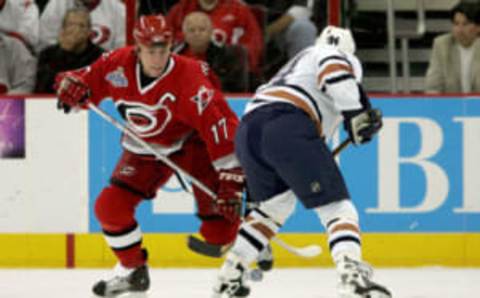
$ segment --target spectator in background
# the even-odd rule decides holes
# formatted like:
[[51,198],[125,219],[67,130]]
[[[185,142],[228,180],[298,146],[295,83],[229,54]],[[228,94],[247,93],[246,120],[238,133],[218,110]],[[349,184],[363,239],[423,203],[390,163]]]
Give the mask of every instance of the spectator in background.
[[213,24],[213,39],[216,44],[221,45],[242,45],[247,49],[250,72],[258,74],[261,57],[263,49],[263,37],[258,23],[247,5],[238,0],[180,0],[179,3],[172,7],[168,14],[167,18],[173,29],[174,33],[175,43],[181,43],[184,38],[182,30],[182,26],[185,16],[194,11],[202,11],[208,14]]
[[111,50],[125,45],[125,5],[120,0],[50,0],[47,4],[40,18],[40,50],[56,43],[60,29],[62,25],[62,19],[68,9],[75,7],[86,7],[90,12],[92,23],[92,34],[91,38],[93,43],[98,45],[107,50]]
[[214,76],[214,85],[221,85],[222,91],[235,92],[242,92],[247,91],[248,79],[247,56],[243,48],[235,45],[231,46],[221,44],[217,44],[212,41],[213,26],[208,14],[198,11],[189,14],[185,17],[182,26],[184,41],[174,48],[174,52],[186,56],[207,62],[213,70],[217,76]]
[[267,67],[266,72],[267,77],[276,72],[281,65],[294,56],[303,49],[314,44],[317,33],[317,28],[311,20],[314,0],[247,0],[246,2],[252,5],[258,4],[267,8],[267,22],[265,30],[266,50],[268,54],[265,58],[265,62]]
[[37,46],[39,39],[39,13],[38,8],[32,0],[0,0],[0,31],[19,39],[32,51]]
[[89,12],[86,8],[79,7],[68,10],[64,17],[57,44],[48,47],[41,52],[39,58],[35,92],[40,93],[54,93],[53,86],[56,74],[63,71],[75,69],[91,64],[102,54],[103,49],[92,43],[89,37],[91,30],[91,22]]
[[277,43],[280,49],[284,49],[290,59],[303,49],[314,44],[317,33],[317,29],[315,25],[310,19],[312,16],[313,0],[277,0],[273,1],[265,0],[246,0],[250,4],[260,4],[267,7],[267,25],[265,31],[265,37],[266,41],[273,41]]
[[22,42],[16,38],[10,37],[5,34],[0,32],[0,94],[26,94],[31,92],[34,89],[35,81],[36,59]]
[[480,42],[478,36],[480,33],[480,16],[478,4],[472,3],[461,3],[454,7],[451,14],[452,26],[452,32],[440,36],[434,39],[432,54],[426,76],[426,93],[463,93],[480,92]]

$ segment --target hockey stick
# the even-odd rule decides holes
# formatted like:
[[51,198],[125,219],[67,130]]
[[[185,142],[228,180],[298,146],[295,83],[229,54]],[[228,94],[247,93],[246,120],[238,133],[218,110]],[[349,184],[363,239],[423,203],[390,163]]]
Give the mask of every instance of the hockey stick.
[[[178,166],[167,157],[156,151],[153,147],[138,136],[136,134],[128,125],[128,122],[124,125],[116,120],[104,111],[92,103],[88,103],[88,107],[94,112],[106,121],[113,125],[116,128],[130,137],[136,142],[147,150],[159,160],[166,164],[167,166],[183,175],[189,179],[201,190],[214,199],[216,199],[216,194],[201,182],[184,170]],[[311,248],[307,248],[305,253],[305,247],[294,247],[273,236],[272,240],[289,251],[299,256],[306,257],[311,257]],[[199,249],[199,244],[205,242],[191,235],[189,235],[188,244],[191,249],[201,253],[205,254],[205,250]],[[219,254],[222,255],[224,251],[229,249],[222,246],[217,246],[219,250]],[[339,150],[333,150],[338,152],[337,154],[350,143],[348,142]],[[316,249],[318,255],[321,251],[321,249],[318,245]],[[345,140],[342,144],[346,142]]]

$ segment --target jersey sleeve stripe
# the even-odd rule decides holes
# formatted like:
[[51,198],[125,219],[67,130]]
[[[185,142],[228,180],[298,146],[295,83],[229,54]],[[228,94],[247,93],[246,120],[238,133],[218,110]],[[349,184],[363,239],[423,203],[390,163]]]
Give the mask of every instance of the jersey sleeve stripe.
[[325,80],[325,83],[329,85],[335,84],[349,79],[354,79],[354,76],[351,74],[344,74],[342,75],[341,75],[329,78]]
[[344,57],[336,55],[332,55],[322,59],[322,61],[321,59],[318,65],[320,69],[321,68],[326,64],[329,62],[332,62],[332,60],[337,60],[337,63],[340,62],[344,63],[352,67],[350,62]]
[[351,66],[350,65],[340,64],[329,64],[321,71],[318,77],[318,80],[319,84],[324,81],[325,76],[326,76],[335,72],[340,72],[338,71],[345,72],[346,72],[353,75],[353,70]]

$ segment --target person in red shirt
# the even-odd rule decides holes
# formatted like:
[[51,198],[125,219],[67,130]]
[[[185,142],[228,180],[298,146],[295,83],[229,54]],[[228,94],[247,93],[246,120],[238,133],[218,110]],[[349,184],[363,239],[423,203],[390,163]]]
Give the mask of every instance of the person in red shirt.
[[[208,244],[221,245],[229,244],[234,240],[240,221],[241,195],[244,185],[243,173],[234,152],[233,141],[238,119],[228,106],[223,96],[211,83],[208,77],[209,67],[196,60],[172,54],[170,50],[173,34],[163,15],[141,16],[134,28],[135,46],[121,48],[105,54],[93,64],[80,70],[60,74],[57,78],[57,92],[60,108],[68,112],[73,108],[88,108],[88,104],[98,105],[105,96],[112,98],[120,114],[135,133],[152,147],[217,193],[215,201],[194,185],[193,189],[198,209],[198,216],[202,220],[200,233]],[[142,234],[134,215],[136,208],[143,199],[153,199],[158,189],[171,177],[173,171],[133,140],[124,135],[122,140],[123,152],[110,179],[110,184],[104,188],[96,200],[95,213],[101,225],[106,240],[119,261],[114,278],[97,282],[93,288],[94,293],[100,296],[118,295],[130,291],[141,292],[149,289],[149,281],[146,250],[142,248]]]
[[249,68],[252,73],[258,73],[259,69],[259,65],[263,49],[263,39],[261,30],[254,16],[247,5],[240,1],[236,0],[181,0],[176,5],[172,7],[167,16],[167,19],[173,28],[175,43],[183,42],[182,24],[185,17],[190,13],[194,11],[202,11],[209,15],[214,27],[213,34],[214,42],[219,44],[234,45],[238,44],[243,46],[247,49],[248,55]]

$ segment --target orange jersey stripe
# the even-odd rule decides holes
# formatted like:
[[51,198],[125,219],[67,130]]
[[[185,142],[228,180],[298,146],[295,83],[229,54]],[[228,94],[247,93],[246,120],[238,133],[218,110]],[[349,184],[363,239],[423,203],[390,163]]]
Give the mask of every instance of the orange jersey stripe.
[[290,93],[285,91],[279,90],[275,91],[268,91],[264,93],[266,95],[281,98],[291,102],[296,106],[301,109],[308,114],[310,118],[314,121],[320,136],[323,136],[323,133],[321,123],[317,118],[315,113],[307,103],[293,94]]

